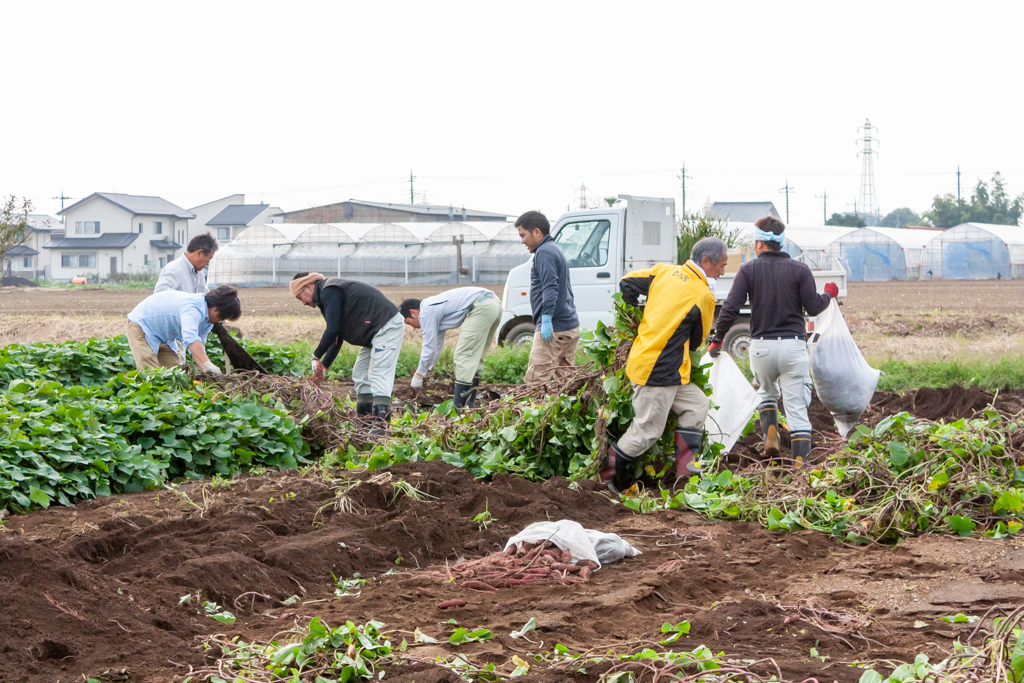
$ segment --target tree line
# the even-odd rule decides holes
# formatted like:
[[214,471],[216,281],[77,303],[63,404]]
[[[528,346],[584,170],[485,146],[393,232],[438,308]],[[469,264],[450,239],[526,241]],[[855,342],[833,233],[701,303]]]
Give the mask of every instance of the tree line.
[[[979,180],[969,200],[950,193],[935,196],[931,209],[919,215],[910,208],[904,207],[893,210],[880,220],[879,227],[903,227],[917,225],[929,227],[950,228],[966,222],[1011,225],[1019,225],[1024,211],[1024,192],[1011,200],[1006,184],[1000,173],[996,172],[989,183]],[[834,213],[825,224],[852,227],[865,227],[866,223],[862,215],[851,213]]]

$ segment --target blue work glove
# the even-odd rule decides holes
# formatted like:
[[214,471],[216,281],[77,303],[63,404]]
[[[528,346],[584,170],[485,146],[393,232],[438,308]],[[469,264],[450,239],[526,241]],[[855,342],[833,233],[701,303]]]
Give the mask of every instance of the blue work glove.
[[554,335],[551,319],[552,321],[552,316],[546,314],[541,316],[541,337],[544,342],[549,342],[553,339]]

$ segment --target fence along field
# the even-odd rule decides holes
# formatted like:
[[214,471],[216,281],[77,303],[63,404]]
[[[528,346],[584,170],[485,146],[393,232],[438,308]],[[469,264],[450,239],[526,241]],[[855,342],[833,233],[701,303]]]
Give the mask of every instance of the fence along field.
[[[837,680],[860,680],[866,665],[891,674],[895,661],[911,662],[914,677],[938,666],[951,681],[1015,670],[1018,612],[998,606],[1018,600],[1021,491],[1018,395],[1004,395],[986,412],[987,395],[959,405],[949,391],[948,427],[912,416],[928,394],[880,398],[867,425],[847,443],[823,433],[828,459],[807,473],[704,453],[710,467],[680,490],[660,489],[655,477],[667,467],[665,443],[650,456],[647,485],[614,502],[594,491],[592,456],[632,418],[618,330],[608,329],[591,348],[597,365],[580,371],[543,402],[518,390],[460,421],[446,406],[404,412],[385,441],[368,441],[346,403],[294,377],[230,378],[218,383],[197,382],[175,370],[142,377],[130,372],[122,340],[6,348],[3,353],[0,502],[12,513],[49,506],[49,510],[6,518],[0,577],[18,597],[1,611],[5,632],[15,633],[13,664],[26,674],[140,677],[157,670],[170,677],[266,677],[274,667],[298,667],[310,680],[390,670],[397,677],[441,666],[484,681],[529,665],[533,674],[586,671],[585,678],[713,671],[796,681],[825,672]],[[429,578],[459,557],[480,557],[527,523],[552,515],[631,535],[645,555],[594,572],[592,588],[540,585],[474,593],[473,588]],[[301,366],[295,348],[245,341],[260,363],[284,375]],[[991,539],[999,545],[973,544],[974,558],[953,538]],[[197,635],[213,646],[213,661],[191,645]],[[737,453],[755,456],[754,437],[747,437]],[[274,645],[268,641],[291,625],[296,631]],[[585,625],[570,616],[574,610],[589,614]],[[896,554],[874,545],[897,543]]]

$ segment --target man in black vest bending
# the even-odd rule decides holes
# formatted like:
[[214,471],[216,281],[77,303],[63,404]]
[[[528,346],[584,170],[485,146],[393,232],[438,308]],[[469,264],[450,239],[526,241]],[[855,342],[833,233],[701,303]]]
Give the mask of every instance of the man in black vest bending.
[[343,341],[360,348],[352,373],[352,378],[357,396],[356,407],[358,416],[372,415],[385,426],[390,422],[392,392],[399,354],[404,338],[404,321],[397,307],[375,288],[364,283],[336,278],[325,279],[320,273],[297,273],[289,285],[294,296],[308,306],[319,308],[326,322],[326,330],[313,354],[312,365],[314,381],[319,382],[336,357]]

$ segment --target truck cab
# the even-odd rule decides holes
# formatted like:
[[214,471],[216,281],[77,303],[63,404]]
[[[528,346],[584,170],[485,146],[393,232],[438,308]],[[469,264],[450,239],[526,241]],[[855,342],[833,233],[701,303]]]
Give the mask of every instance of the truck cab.
[[[618,290],[619,281],[625,274],[661,263],[676,264],[678,253],[674,199],[618,195],[623,205],[604,209],[574,211],[562,215],[551,229],[551,236],[567,258],[576,308],[582,330],[593,330],[599,320],[610,326],[614,321],[613,296]],[[534,328],[530,296],[532,257],[509,272],[502,296],[503,311],[498,336],[498,344],[515,344],[533,338]],[[737,361],[745,360],[750,340],[749,309],[743,309],[724,341],[724,347]],[[826,282],[837,282],[841,296],[846,296],[846,273],[836,260],[829,271],[814,271],[818,292],[822,291]],[[723,274],[716,282],[716,317],[727,296],[736,272]],[[808,329],[813,330],[814,320],[809,318]]]

